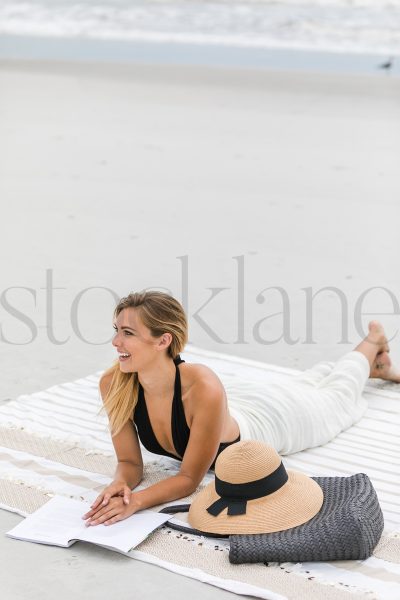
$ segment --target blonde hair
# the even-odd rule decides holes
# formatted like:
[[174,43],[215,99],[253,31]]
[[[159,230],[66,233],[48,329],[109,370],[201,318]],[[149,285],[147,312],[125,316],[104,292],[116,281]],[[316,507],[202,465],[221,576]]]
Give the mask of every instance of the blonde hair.
[[[132,292],[127,296],[121,299],[114,310],[114,319],[118,316],[123,309],[132,307],[138,309],[140,320],[150,331],[152,337],[159,337],[165,333],[171,333],[172,340],[167,349],[167,354],[173,359],[183,350],[188,340],[188,328],[187,319],[182,305],[169,294],[158,291],[142,291],[140,292]],[[130,417],[133,421],[134,410],[138,400],[139,384],[137,372],[127,373],[122,372],[119,367],[119,359],[116,360],[113,365],[103,373],[102,377],[112,376],[110,385],[103,402],[101,410],[106,409],[108,414],[110,429],[112,437],[118,434]]]

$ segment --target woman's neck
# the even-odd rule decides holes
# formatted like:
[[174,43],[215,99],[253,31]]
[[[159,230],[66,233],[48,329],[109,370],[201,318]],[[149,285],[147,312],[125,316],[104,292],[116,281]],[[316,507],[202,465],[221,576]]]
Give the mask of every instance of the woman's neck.
[[146,398],[160,398],[165,396],[169,396],[173,393],[177,368],[173,360],[169,358],[163,358],[149,365],[138,373],[139,382],[143,388]]

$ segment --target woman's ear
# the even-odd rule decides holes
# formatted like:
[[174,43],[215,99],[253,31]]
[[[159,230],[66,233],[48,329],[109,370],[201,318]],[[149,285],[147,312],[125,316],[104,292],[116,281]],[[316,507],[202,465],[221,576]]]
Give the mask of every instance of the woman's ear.
[[167,333],[163,334],[161,339],[160,344],[163,348],[167,348],[170,344],[172,341],[172,336],[170,333]]

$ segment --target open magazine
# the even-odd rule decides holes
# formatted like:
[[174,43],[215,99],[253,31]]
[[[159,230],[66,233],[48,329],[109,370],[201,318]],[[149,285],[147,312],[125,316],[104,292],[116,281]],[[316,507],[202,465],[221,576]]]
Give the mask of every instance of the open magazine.
[[99,524],[92,526],[86,526],[81,516],[90,510],[90,503],[56,495],[39,509],[27,517],[4,535],[21,540],[64,547],[68,547],[77,541],[85,541],[125,554],[142,542],[153,531],[168,520],[171,515],[164,513],[159,513],[148,510],[142,510],[121,521],[108,525]]

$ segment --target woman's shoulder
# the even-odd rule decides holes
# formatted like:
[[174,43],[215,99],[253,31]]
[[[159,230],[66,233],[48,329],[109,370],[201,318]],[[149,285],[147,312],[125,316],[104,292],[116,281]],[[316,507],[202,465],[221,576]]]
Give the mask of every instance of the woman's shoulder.
[[195,380],[203,379],[210,380],[214,379],[218,379],[217,375],[211,368],[206,365],[199,363],[191,363],[186,361],[179,364],[180,369],[183,370]]
[[179,365],[183,385],[188,391],[191,387],[192,390],[217,389],[221,390],[222,386],[222,383],[217,374],[209,367],[200,363],[190,363],[184,362]]

